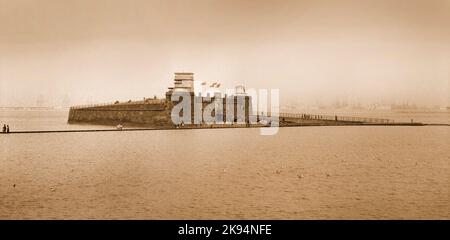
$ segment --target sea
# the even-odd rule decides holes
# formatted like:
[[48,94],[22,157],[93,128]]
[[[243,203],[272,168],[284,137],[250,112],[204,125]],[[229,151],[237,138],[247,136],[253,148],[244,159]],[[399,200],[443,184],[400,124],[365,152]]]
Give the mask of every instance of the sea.
[[[276,135],[262,136],[258,128],[134,131],[0,134],[0,219],[450,219],[450,126],[314,126],[281,128]],[[68,111],[0,111],[0,124],[9,124],[11,131],[101,129],[110,129],[110,126],[67,124]],[[450,114],[445,112],[392,113],[380,114],[359,112],[350,115],[390,118],[399,121],[450,124]]]

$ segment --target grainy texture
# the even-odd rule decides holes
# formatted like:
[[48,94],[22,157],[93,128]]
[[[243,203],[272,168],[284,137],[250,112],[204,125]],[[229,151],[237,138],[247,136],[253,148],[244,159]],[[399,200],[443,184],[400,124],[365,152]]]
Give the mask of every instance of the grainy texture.
[[221,218],[244,219],[401,219],[405,218],[422,219],[450,219],[450,187],[449,152],[448,145],[449,127],[306,127],[282,129],[276,136],[260,136],[257,129],[236,129],[172,131],[83,133],[16,135],[0,136],[2,148],[0,167],[0,219],[70,219],[77,218],[98,219],[102,218],[113,219],[214,219]]

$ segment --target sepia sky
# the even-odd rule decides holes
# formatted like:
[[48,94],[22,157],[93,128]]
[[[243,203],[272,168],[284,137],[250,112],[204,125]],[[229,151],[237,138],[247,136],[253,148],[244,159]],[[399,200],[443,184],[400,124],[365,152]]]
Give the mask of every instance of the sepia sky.
[[83,104],[87,102],[106,102],[164,95],[167,88],[173,84],[173,71],[193,71],[197,80],[222,83],[224,88],[232,88],[237,84],[244,84],[248,88],[280,88],[281,103],[294,101],[312,104],[333,102],[339,99],[352,99],[364,102],[405,102],[445,106],[449,103],[450,55],[450,0],[352,0],[309,0],[239,0],[31,0],[0,0],[0,106],[35,105],[40,94],[49,105],[59,104],[64,96],[68,96],[72,104]]

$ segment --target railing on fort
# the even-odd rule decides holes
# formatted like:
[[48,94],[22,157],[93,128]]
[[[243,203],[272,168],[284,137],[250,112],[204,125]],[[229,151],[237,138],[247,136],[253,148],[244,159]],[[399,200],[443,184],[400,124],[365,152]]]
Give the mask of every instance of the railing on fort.
[[315,114],[297,113],[279,113],[279,117],[282,118],[291,118],[307,120],[320,120],[335,121],[348,122],[369,123],[376,123],[385,124],[394,123],[394,120],[388,119],[377,118],[363,117],[343,116],[333,115],[335,116],[329,115],[319,115]]
[[162,104],[166,102],[166,100],[164,99],[147,99],[145,100],[137,101],[119,102],[115,102],[103,103],[95,104],[79,105],[70,107],[70,109],[77,109],[92,108],[96,107],[115,106],[131,105],[150,104]]

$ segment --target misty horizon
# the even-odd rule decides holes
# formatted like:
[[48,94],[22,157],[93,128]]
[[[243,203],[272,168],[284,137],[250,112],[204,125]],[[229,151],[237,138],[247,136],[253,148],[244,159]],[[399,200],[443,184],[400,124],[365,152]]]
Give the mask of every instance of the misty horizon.
[[405,103],[429,106],[448,106],[450,101],[449,71],[450,61],[450,1],[444,1],[294,1],[166,1],[63,1],[45,0],[37,2],[24,0],[16,1],[0,1],[0,106],[33,106],[42,96],[49,105],[55,105],[67,98],[72,105],[141,99],[154,96],[163,97],[168,87],[172,86],[174,72],[185,71],[194,72],[196,81],[221,82],[224,89],[243,83],[247,88],[280,88],[280,103],[326,104],[349,100],[366,104],[374,103],[399,104]]

